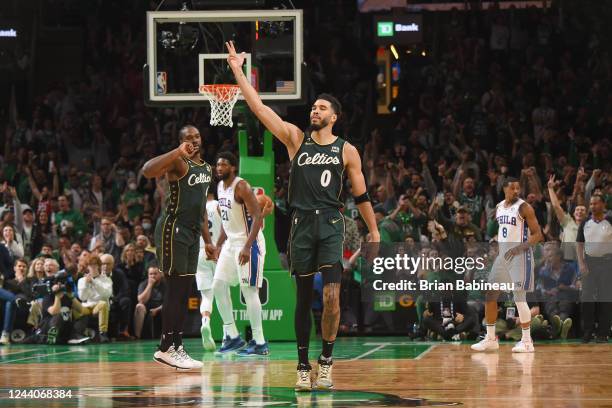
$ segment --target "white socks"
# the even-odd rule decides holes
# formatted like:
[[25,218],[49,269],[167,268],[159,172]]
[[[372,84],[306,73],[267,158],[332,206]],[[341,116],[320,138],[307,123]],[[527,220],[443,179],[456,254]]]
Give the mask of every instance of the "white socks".
[[201,296],[200,313],[202,314],[206,312],[207,312],[212,315],[213,295],[213,289],[211,288],[212,289],[200,290]]
[[253,338],[258,345],[264,344],[265,340],[263,335],[262,320],[262,309],[257,287],[252,287],[241,287],[242,294],[246,302],[246,306],[252,331]]
[[224,332],[231,338],[235,338],[239,336],[239,333],[235,324],[233,313],[233,309],[229,285],[225,282],[214,278],[213,283],[213,288],[216,304],[224,324]]
[[488,338],[492,340],[494,340],[496,339],[495,330],[495,324],[486,324],[486,333]]
[[[531,323],[531,314],[530,309],[526,301],[517,301],[516,304],[521,324],[527,323]],[[522,337],[521,342],[531,342],[532,340],[530,334],[530,328],[522,328]]]

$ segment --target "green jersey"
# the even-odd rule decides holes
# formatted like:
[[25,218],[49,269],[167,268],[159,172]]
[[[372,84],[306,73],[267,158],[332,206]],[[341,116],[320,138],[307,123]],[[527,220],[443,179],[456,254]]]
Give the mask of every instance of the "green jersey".
[[184,159],[188,166],[188,170],[186,174],[178,180],[169,182],[169,194],[166,201],[165,209],[163,210],[162,217],[168,216],[172,218],[179,224],[188,228],[199,231],[206,205],[208,189],[212,178],[212,168],[208,163],[204,162],[200,164],[188,159]]
[[311,138],[310,133],[305,133],[302,143],[292,161],[289,181],[288,196],[290,207],[306,211],[311,210],[343,207],[340,198],[343,182],[344,163],[343,158],[343,149],[345,141],[338,136],[335,141],[326,145],[320,145]]

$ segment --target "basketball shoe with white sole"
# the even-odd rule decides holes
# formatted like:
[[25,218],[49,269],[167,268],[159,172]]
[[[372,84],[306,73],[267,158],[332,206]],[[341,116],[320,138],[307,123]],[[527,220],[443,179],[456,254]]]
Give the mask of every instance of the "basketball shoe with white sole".
[[492,350],[498,350],[499,348],[499,343],[497,339],[497,338],[492,339],[487,336],[485,336],[485,338],[479,342],[470,346],[472,350],[480,352]]

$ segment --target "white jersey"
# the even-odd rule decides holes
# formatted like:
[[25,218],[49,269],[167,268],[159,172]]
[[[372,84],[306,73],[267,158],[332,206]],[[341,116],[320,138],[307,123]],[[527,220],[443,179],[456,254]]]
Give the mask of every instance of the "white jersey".
[[[239,244],[243,243],[247,240],[250,230],[252,222],[252,218],[247,211],[246,205],[239,203],[235,200],[235,188],[237,183],[243,179],[237,176],[228,188],[225,188],[223,182],[218,183],[218,201],[221,214],[221,221],[228,240],[231,244]],[[263,235],[260,229],[256,240],[263,243]]]
[[[220,234],[221,224],[221,218],[217,209],[218,208],[218,204],[217,200],[212,200],[206,202],[206,207],[208,222],[208,227],[211,238],[212,243],[215,244]],[[200,235],[200,254],[203,254],[205,245],[203,238]],[[205,261],[205,259],[202,260]]]
[[206,208],[208,220],[208,227],[211,238],[213,243],[215,243],[219,237],[221,228],[221,217],[218,210],[218,200],[211,200],[207,201]]
[[500,243],[508,242],[509,243],[516,243],[527,242],[529,235],[529,230],[526,220],[520,215],[519,208],[525,201],[519,198],[518,200],[509,207],[506,207],[505,199],[496,205],[496,219],[499,225],[497,240]]

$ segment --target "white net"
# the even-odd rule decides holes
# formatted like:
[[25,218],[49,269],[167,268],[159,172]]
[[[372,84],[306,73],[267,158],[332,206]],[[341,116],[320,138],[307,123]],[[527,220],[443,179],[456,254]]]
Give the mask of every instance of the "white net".
[[240,92],[239,86],[235,85],[217,85],[201,85],[199,91],[207,97],[211,105],[211,113],[210,126],[233,126],[232,117],[232,111]]

